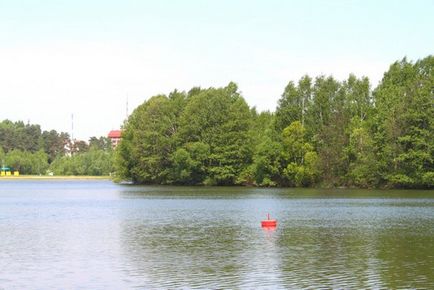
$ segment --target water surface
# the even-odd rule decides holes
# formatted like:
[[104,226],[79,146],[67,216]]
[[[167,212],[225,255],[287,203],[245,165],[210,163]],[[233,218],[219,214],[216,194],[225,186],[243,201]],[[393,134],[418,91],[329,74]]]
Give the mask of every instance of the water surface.
[[[85,289],[232,288],[254,289],[321,288],[434,288],[434,191],[376,191],[352,190],[272,189],[221,187],[120,186],[107,181],[0,181],[0,289]],[[268,213],[278,219],[278,228],[272,232],[261,229],[260,222]]]

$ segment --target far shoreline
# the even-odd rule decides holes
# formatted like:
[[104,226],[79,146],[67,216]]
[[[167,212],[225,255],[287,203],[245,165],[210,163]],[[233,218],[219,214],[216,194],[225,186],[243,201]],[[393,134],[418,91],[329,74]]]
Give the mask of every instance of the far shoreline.
[[0,178],[0,182],[3,181],[12,181],[17,180],[15,181],[34,180],[110,180],[113,178],[109,176],[61,176],[35,175],[21,175],[19,176],[1,176]]
[[[0,176],[0,182],[17,181],[87,181],[111,181],[116,184],[123,185],[150,186],[163,186],[186,187],[223,187],[219,185],[205,185],[201,184],[191,185],[169,184],[148,184],[134,183],[130,181],[118,181],[112,176],[94,176],[62,175],[55,176],[43,175],[23,175],[15,176]],[[387,190],[385,191],[392,190],[414,190],[433,191],[434,188],[404,188],[382,187],[367,187],[341,186],[337,187],[329,186],[295,187],[267,187],[251,185],[242,185],[238,184],[236,185],[227,185],[227,187],[246,187],[266,189],[268,188],[289,189],[310,189],[331,190],[329,189],[338,190]]]

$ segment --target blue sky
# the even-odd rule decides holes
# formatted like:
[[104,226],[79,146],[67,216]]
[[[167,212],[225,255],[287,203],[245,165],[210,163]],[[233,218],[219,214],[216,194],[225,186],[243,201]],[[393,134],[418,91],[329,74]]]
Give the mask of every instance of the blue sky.
[[249,104],[261,110],[274,110],[278,99],[288,81],[295,81],[307,73],[311,75],[331,74],[342,81],[352,72],[359,76],[369,76],[374,87],[392,62],[406,56],[413,61],[434,53],[434,1],[244,1],[198,1],[0,1],[0,119],[22,120],[40,124],[43,128],[71,132],[71,114],[75,114],[74,135],[82,139],[106,134],[109,130],[119,127],[125,117],[126,101],[128,95],[130,111],[154,94],[168,93],[174,89],[187,90],[194,86],[221,86],[235,80]]

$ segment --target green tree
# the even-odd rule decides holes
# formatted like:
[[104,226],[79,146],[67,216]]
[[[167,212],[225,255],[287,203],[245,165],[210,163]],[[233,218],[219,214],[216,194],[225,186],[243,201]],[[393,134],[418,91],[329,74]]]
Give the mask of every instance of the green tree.
[[377,111],[375,133],[375,144],[379,152],[379,164],[382,175],[382,180],[390,186],[401,187],[432,187],[434,183],[434,167],[433,163],[434,149],[434,127],[433,123],[434,109],[434,56],[429,56],[413,64],[404,59],[391,65],[374,93]]
[[282,133],[283,153],[283,170],[282,174],[285,179],[286,185],[293,186],[307,186],[311,185],[315,182],[318,175],[317,163],[318,159],[317,155],[312,145],[305,141],[305,128],[302,126],[300,121],[295,121],[285,128]]
[[92,147],[89,151],[75,154],[76,155],[59,157],[52,162],[50,166],[50,170],[56,175],[78,175],[103,176],[110,175],[113,170],[113,151],[106,151],[102,150]]
[[5,153],[2,147],[0,145],[0,165],[1,167],[6,166],[5,161],[6,154]]
[[[250,109],[240,94],[234,82],[223,88],[193,88],[187,94],[175,91],[168,96],[157,96],[150,99],[135,110],[124,126],[123,139],[116,150],[116,173],[119,178],[141,183],[200,184],[254,184],[260,186],[311,186],[318,183],[329,186],[339,186],[346,185],[364,187],[386,186],[405,187],[434,187],[433,155],[433,109],[433,57],[430,56],[413,64],[405,59],[392,65],[373,94],[367,77],[358,78],[351,74],[343,83],[331,77],[319,76],[314,81],[306,74],[297,83],[289,82],[280,98],[275,114],[268,112],[258,113],[255,108]],[[3,126],[3,133],[10,129],[10,123]]]
[[277,141],[280,137],[276,130],[275,123],[275,115],[267,111],[265,112],[257,113],[256,108],[251,108],[252,121],[252,125],[249,133],[251,142],[251,148],[253,148],[252,163],[243,170],[240,175],[237,183],[250,185],[267,186],[277,186],[280,182],[279,172],[280,168],[281,151],[281,144]]
[[351,118],[356,117],[361,121],[366,120],[372,114],[373,106],[373,102],[369,79],[366,77],[359,79],[351,73],[347,81],[343,83],[343,89],[345,93],[345,110]]
[[281,170],[282,156],[283,149],[281,143],[272,140],[268,137],[265,137],[261,143],[257,145],[253,158],[253,162],[246,173],[244,178],[248,183],[252,183],[261,186],[275,186],[280,185],[282,179],[280,173]]
[[112,144],[110,139],[102,136],[98,138],[94,136],[89,139],[89,148],[93,148],[105,151],[111,151],[112,149]]
[[174,153],[171,158],[172,162],[172,170],[171,183],[186,184],[200,184],[205,180],[206,176],[206,168],[208,157],[210,152],[210,148],[207,144],[200,142],[187,143],[184,147],[177,149]]
[[354,125],[350,135],[349,145],[345,150],[350,162],[348,173],[348,184],[360,187],[375,187],[379,182],[379,174],[375,148],[371,132],[369,130],[367,123],[363,121],[360,121],[357,116],[353,121]]
[[300,121],[304,127],[306,116],[308,109],[311,104],[312,100],[312,80],[307,74],[299,80],[297,88],[294,83],[295,82],[290,81],[286,87],[281,97],[278,102],[278,105],[276,111],[275,125],[278,132],[280,132],[285,128],[295,121]]
[[240,174],[250,162],[252,154],[251,142],[249,132],[251,125],[251,114],[248,106],[237,90],[237,86],[232,82],[226,87],[217,89],[211,88],[200,92],[190,97],[181,117],[181,123],[180,138],[185,143],[200,142],[209,146],[209,154],[206,164],[206,172],[207,178],[203,182],[207,184],[235,184]]
[[14,149],[7,153],[5,160],[6,165],[14,169],[19,171],[23,174],[45,174],[48,167],[48,156],[43,151],[39,151],[34,153],[27,151],[22,151],[18,149]]
[[55,130],[51,130],[49,131],[43,131],[41,138],[43,140],[40,142],[41,146],[48,155],[49,163],[53,162],[56,157],[60,157],[65,155],[67,150],[67,145],[71,142],[68,134],[63,132],[59,133]]
[[275,123],[276,129],[279,133],[286,127],[293,122],[297,120],[301,120],[301,116],[300,99],[299,93],[294,83],[295,82],[290,81],[287,86],[286,86],[282,95],[278,102],[278,105],[276,111]]
[[129,179],[139,183],[167,183],[170,179],[170,167],[172,162],[171,157],[176,150],[177,146],[177,134],[179,126],[179,118],[186,100],[186,94],[175,91],[168,96],[161,95],[153,97],[139,107],[132,113],[127,122],[123,131],[123,137],[117,149],[117,174],[119,179]]
[[312,99],[307,109],[305,124],[309,135],[314,136],[320,134],[323,127],[330,123],[330,118],[332,114],[333,110],[333,105],[338,96],[340,85],[341,84],[332,77],[319,76],[315,80],[312,90]]

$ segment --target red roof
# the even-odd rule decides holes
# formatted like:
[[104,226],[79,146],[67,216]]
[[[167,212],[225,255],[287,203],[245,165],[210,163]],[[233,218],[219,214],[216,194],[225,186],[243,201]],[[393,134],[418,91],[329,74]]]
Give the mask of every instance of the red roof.
[[121,130],[113,130],[109,132],[108,137],[109,138],[121,138]]

